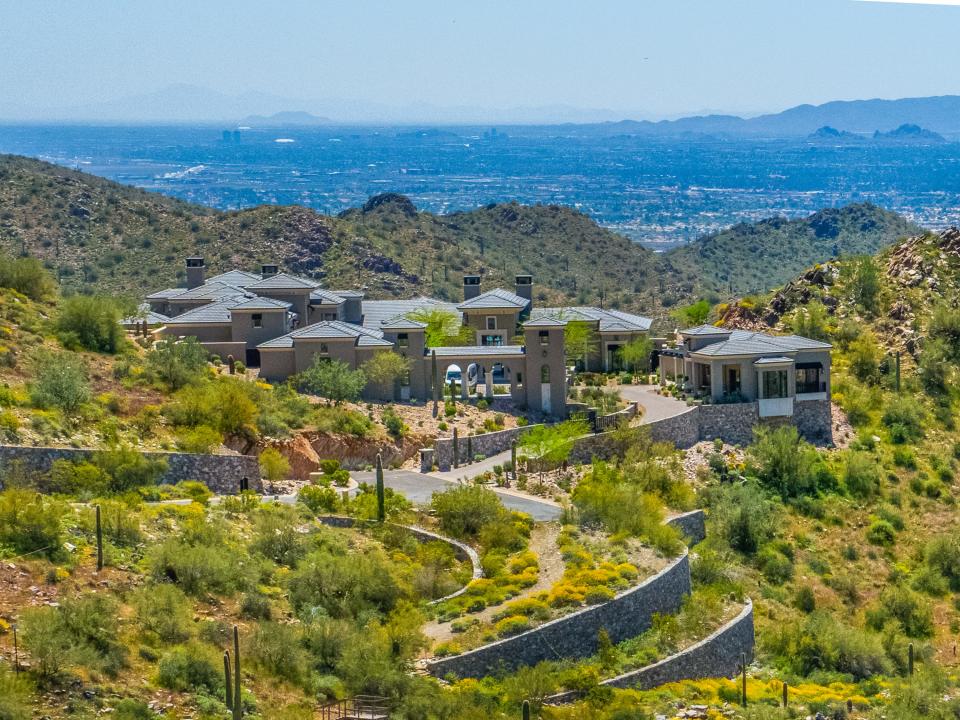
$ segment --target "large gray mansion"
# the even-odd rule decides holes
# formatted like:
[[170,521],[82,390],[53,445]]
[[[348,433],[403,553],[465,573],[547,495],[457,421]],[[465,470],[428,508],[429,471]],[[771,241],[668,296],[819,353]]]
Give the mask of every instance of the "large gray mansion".
[[[593,307],[533,307],[533,277],[517,274],[513,290],[498,288],[482,291],[480,275],[463,276],[463,302],[451,303],[425,296],[406,300],[367,300],[360,291],[324,289],[314,280],[279,272],[277,265],[264,264],[259,273],[233,270],[208,278],[203,258],[193,257],[186,260],[187,287],[162,290],[146,297],[145,319],[158,335],[195,336],[212,355],[243,360],[269,381],[281,381],[310,367],[318,357],[340,361],[355,369],[379,352],[393,351],[409,359],[409,371],[395,388],[368,387],[367,396],[376,399],[430,399],[435,382],[444,382],[448,368],[454,365],[477,378],[477,389],[492,397],[495,385],[508,386],[513,403],[556,417],[566,417],[568,372],[565,331],[570,322],[587,324],[597,340],[578,365],[588,371],[614,371],[620,369],[619,349],[636,338],[650,335],[651,319],[616,310]],[[728,331],[705,325],[680,332],[675,347],[666,349],[662,340],[656,340],[662,381],[670,373],[690,392],[714,404],[743,403],[756,405],[759,416],[790,418],[808,402],[830,400],[830,345],[806,338]],[[474,341],[467,345],[427,348],[425,319],[434,310],[455,316]],[[473,383],[460,382],[461,392],[466,397]]]

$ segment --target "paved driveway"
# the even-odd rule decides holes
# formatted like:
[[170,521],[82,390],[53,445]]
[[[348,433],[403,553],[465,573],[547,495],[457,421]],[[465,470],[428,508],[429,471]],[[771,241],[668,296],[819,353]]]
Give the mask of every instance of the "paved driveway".
[[638,402],[645,410],[642,420],[642,425],[678,415],[688,410],[689,406],[684,402],[671,397],[658,395],[653,389],[657,386],[643,385],[627,385],[617,387],[625,400]]
[[[456,486],[456,481],[406,470],[384,470],[384,485],[402,494],[413,503],[419,505],[428,505],[434,492],[442,492]],[[556,504],[510,493],[494,488],[505,507],[530,514],[535,520],[542,521],[554,520],[560,516],[561,508]],[[375,472],[351,472],[351,476],[358,482],[375,483]]]

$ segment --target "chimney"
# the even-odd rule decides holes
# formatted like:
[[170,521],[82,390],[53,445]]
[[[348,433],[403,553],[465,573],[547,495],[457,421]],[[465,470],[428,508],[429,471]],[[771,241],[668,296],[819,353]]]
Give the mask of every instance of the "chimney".
[[463,295],[464,301],[466,301],[476,297],[480,294],[480,289],[481,277],[478,275],[465,275],[463,278]]
[[278,265],[274,264],[263,264],[261,267],[261,274],[264,279],[278,274]]
[[205,266],[203,257],[188,257],[186,261],[187,289],[192,289],[203,285],[205,281]]
[[533,279],[531,275],[516,275],[515,280],[515,294],[527,300],[532,304]]

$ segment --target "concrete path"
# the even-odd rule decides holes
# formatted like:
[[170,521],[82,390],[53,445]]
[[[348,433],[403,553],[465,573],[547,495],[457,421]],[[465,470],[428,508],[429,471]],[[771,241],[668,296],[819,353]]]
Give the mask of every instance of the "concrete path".
[[[384,485],[402,494],[415,504],[426,505],[430,503],[433,493],[445,491],[459,484],[455,478],[447,479],[434,474],[428,475],[406,470],[384,470]],[[551,501],[533,498],[501,488],[491,488],[500,498],[505,507],[530,514],[537,521],[549,521],[559,518],[561,511],[560,506]],[[351,476],[358,482],[375,483],[375,472],[352,472]]]
[[645,409],[641,424],[646,424],[678,415],[688,410],[689,406],[684,402],[668,396],[658,395],[655,391],[656,386],[650,385],[624,385],[617,388],[624,399],[631,402],[636,402]]

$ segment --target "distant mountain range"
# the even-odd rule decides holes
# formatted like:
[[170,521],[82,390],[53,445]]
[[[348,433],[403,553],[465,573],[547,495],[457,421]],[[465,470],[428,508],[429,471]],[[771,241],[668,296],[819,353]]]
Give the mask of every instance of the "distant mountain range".
[[655,122],[629,120],[580,126],[579,131],[584,133],[623,134],[658,136],[701,135],[761,137],[805,137],[827,127],[843,132],[868,135],[906,126],[917,126],[937,134],[960,136],[960,96],[939,96],[932,97],[885,100],[880,99],[830,102],[820,105],[801,105],[778,113],[749,118],[726,115],[707,115]]
[[239,122],[241,126],[268,128],[281,127],[303,127],[329,125],[333,122],[328,118],[319,116],[303,111],[281,111],[268,116],[258,115],[250,115]]

